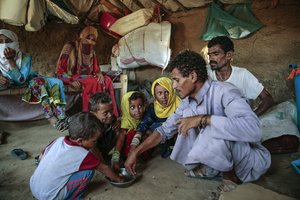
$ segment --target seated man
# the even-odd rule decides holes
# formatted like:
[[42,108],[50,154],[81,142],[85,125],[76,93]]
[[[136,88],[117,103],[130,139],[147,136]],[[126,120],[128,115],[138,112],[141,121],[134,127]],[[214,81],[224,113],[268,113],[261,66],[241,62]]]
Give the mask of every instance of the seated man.
[[[239,88],[243,96],[249,99],[255,100],[257,97],[261,100],[258,106],[255,110],[255,113],[262,119],[260,116],[266,113],[273,104],[273,99],[271,95],[257,79],[253,74],[246,69],[237,67],[231,65],[231,61],[234,53],[234,45],[230,38],[224,36],[220,36],[214,38],[208,42],[208,52],[209,60],[208,75],[214,80],[229,82],[233,84]],[[290,137],[285,129],[281,130],[278,128],[278,133],[272,132],[271,134],[265,129],[262,130],[263,140],[263,145],[272,153],[286,152],[290,152],[297,151],[297,145],[291,145],[298,143],[298,137]],[[263,120],[262,121],[262,127],[271,127],[268,121],[265,125]]]
[[179,133],[173,150],[170,158],[183,165],[186,169],[186,175],[202,178],[213,178],[223,176],[224,182],[248,182],[257,180],[261,175],[265,173],[270,166],[271,162],[271,157],[269,151],[260,144],[261,134],[260,123],[257,116],[252,110],[246,100],[241,94],[238,88],[231,84],[225,82],[213,81],[208,78],[205,61],[200,55],[192,51],[186,51],[176,56],[169,64],[168,69],[173,80],[173,86],[183,99],[173,115],[172,115],[143,142],[134,150],[130,154],[126,161],[125,166],[130,173],[135,174],[136,158],[143,152],[155,146],[176,134]]
[[212,80],[216,80],[228,82],[233,84],[240,89],[242,95],[248,99],[254,100],[258,97],[260,99],[260,103],[254,112],[259,116],[263,114],[271,107],[273,103],[273,99],[271,95],[258,80],[253,74],[246,69],[230,65],[234,54],[234,45],[230,38],[226,36],[219,36],[214,38],[208,42],[208,51],[209,61],[210,67],[208,67],[208,74]]

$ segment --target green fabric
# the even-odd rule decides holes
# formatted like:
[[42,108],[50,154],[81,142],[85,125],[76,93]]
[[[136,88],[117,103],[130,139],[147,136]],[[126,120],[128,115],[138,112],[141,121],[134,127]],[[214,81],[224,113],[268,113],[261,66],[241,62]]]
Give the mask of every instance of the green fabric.
[[251,8],[251,2],[244,4],[235,4],[231,5],[224,9],[222,3],[213,3],[209,4],[208,13],[206,20],[205,25],[200,38],[206,41],[210,40],[215,37],[224,35],[234,39],[237,39],[245,37],[263,27],[263,25],[253,14]]

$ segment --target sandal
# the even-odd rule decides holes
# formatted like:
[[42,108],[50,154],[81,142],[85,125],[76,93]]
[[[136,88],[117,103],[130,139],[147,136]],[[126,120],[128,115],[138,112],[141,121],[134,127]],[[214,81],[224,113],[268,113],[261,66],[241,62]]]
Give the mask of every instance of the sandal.
[[14,149],[11,151],[11,155],[16,158],[22,160],[26,160],[24,159],[28,158],[28,156],[27,152],[23,151],[25,150],[19,149]]
[[185,170],[184,174],[188,177],[193,178],[203,179],[214,180],[222,180],[222,176],[219,175],[215,176],[208,176],[206,175],[204,170],[202,166],[201,165],[191,170]]

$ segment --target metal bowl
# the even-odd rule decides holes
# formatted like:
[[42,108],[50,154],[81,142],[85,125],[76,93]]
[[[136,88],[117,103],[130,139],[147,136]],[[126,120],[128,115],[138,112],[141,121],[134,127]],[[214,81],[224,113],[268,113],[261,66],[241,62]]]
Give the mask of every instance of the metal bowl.
[[117,187],[127,187],[133,184],[136,179],[136,176],[131,175],[126,169],[127,168],[120,168],[120,170],[119,174],[123,176],[124,178],[124,182],[115,182],[111,180],[107,177],[106,177],[110,182],[113,185]]

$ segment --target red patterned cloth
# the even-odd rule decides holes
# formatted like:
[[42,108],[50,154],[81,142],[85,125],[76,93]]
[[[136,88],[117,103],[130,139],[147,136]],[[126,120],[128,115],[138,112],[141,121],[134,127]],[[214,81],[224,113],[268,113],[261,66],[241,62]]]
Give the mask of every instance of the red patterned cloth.
[[89,100],[92,95],[98,92],[108,92],[112,99],[113,108],[113,112],[115,116],[119,116],[116,103],[114,92],[113,84],[109,76],[104,76],[103,84],[98,81],[98,77],[90,76],[78,80],[81,82],[83,90],[82,93],[82,105],[83,111],[89,112],[88,111]]

